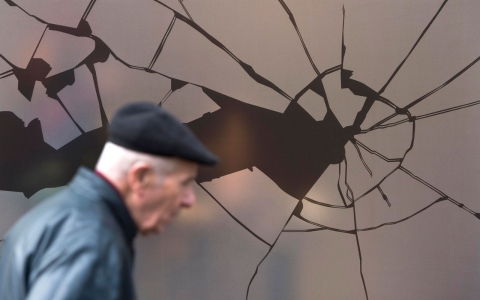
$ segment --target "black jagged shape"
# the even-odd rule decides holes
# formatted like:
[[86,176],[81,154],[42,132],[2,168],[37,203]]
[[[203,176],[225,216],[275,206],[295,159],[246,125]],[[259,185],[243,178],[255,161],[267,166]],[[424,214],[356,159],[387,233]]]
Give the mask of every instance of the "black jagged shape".
[[92,34],[92,30],[89,24],[86,20],[82,19],[81,19],[77,28],[74,28],[60,25],[52,24],[48,26],[50,30],[58,31],[79,37],[88,37]]
[[47,90],[47,95],[52,98],[56,97],[58,93],[59,92],[67,86],[70,86],[74,84],[75,80],[75,73],[73,69],[70,69],[47,78],[42,80],[43,85],[44,85]]
[[26,68],[27,69],[23,69],[15,67],[13,69],[14,74],[18,80],[18,89],[22,95],[30,101],[31,101],[36,80],[37,81],[41,81],[45,79],[47,75],[51,70],[50,65],[41,58],[32,58]]
[[[93,168],[106,141],[107,133],[104,127],[85,133],[61,148],[56,150],[44,142],[40,123],[38,119],[34,119],[25,127],[23,121],[11,112],[0,112],[0,143],[2,147],[2,154],[0,158],[0,190],[23,192],[26,197],[30,197],[41,189],[66,185],[70,179],[75,173],[79,166],[83,165]],[[50,166],[56,166],[54,170]]]
[[[316,122],[298,103],[291,102],[283,114],[239,101],[208,89],[204,89],[205,94],[222,108],[187,124],[206,146],[219,156],[222,162],[214,167],[202,169],[197,179],[198,182],[204,182],[254,166],[258,168],[270,178],[284,191],[297,199],[302,199],[330,164],[340,163],[344,159],[345,153],[344,147],[350,137],[337,121],[332,112],[327,112],[324,120]],[[242,154],[237,156],[238,152],[232,149],[243,149]],[[298,150],[302,148],[302,155],[298,155]],[[233,126],[232,120],[238,120]]]

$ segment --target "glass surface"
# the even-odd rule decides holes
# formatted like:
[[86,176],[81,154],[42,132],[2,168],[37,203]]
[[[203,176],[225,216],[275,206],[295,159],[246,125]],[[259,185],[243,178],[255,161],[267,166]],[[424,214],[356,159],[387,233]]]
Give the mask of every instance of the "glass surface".
[[135,278],[139,299],[371,299],[480,299],[480,244],[480,162],[479,109],[480,2],[472,0],[366,0],[267,0],[245,1],[195,0],[141,1],[121,0],[83,1],[0,1],[0,226],[0,238],[26,210],[66,185],[80,164],[93,167],[105,141],[108,122],[117,108],[130,101],[147,100],[164,107],[189,126],[222,161],[217,167],[201,170],[194,187],[199,199],[194,207],[182,214],[161,236],[136,239]]

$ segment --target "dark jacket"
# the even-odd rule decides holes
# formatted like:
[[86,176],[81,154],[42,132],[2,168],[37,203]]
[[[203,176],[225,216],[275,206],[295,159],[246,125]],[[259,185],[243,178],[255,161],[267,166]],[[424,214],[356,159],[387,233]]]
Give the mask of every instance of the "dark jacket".
[[136,231],[135,226],[119,195],[106,181],[85,168],[80,168],[68,187],[35,207],[21,218],[9,231],[5,237],[0,265],[0,300],[36,299],[54,300],[95,299],[134,299],[135,295],[132,277],[133,251],[132,244]]

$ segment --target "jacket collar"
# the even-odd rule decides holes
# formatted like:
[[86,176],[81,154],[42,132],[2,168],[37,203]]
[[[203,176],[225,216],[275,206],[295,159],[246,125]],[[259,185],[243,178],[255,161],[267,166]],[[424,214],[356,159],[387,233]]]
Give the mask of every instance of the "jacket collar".
[[133,241],[133,240],[136,235],[137,231],[135,224],[128,211],[123,201],[115,188],[108,182],[85,167],[80,167],[71,182],[69,183],[69,187],[74,190],[81,191],[82,195],[92,199],[105,202],[113,214],[120,225],[125,236],[130,245]]

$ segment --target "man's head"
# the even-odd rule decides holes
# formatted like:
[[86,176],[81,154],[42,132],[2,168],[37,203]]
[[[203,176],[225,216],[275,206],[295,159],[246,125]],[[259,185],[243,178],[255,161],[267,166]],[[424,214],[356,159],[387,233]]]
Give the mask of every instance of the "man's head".
[[172,221],[182,208],[187,208],[193,205],[195,198],[192,185],[197,173],[199,164],[214,164],[218,161],[194,136],[187,127],[157,106],[144,102],[127,105],[120,109],[114,117],[110,125],[109,138],[97,164],[96,169],[109,179],[120,192],[127,208],[138,229],[142,234],[159,233]]
[[195,197],[192,187],[198,168],[198,163],[174,157],[162,157],[136,152],[108,142],[105,147],[95,169],[109,179],[117,188],[122,196],[126,206],[140,233],[145,234],[162,232],[166,225],[170,223],[182,208],[189,208],[195,203]]

